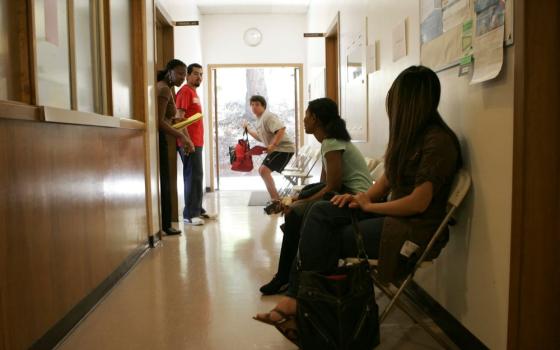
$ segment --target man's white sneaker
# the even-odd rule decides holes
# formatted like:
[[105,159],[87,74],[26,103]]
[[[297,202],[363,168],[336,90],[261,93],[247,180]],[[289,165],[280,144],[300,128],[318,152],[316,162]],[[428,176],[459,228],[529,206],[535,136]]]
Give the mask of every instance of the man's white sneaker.
[[198,217],[194,217],[189,220],[190,219],[184,219],[184,223],[189,225],[198,226],[202,225],[205,223],[204,220]]

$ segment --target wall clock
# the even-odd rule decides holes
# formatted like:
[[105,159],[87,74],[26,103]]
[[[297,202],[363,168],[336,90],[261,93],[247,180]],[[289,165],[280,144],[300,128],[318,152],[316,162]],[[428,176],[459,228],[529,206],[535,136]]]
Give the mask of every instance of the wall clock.
[[244,42],[249,46],[253,47],[259,45],[262,40],[262,33],[256,28],[250,28],[245,31],[243,38]]

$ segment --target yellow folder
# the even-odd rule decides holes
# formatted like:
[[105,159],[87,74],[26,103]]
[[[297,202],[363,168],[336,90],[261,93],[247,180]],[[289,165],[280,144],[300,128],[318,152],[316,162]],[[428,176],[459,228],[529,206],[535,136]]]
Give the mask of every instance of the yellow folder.
[[201,113],[197,113],[182,121],[172,125],[176,129],[182,129],[182,128],[192,124],[193,123],[201,119],[202,118],[202,114]]

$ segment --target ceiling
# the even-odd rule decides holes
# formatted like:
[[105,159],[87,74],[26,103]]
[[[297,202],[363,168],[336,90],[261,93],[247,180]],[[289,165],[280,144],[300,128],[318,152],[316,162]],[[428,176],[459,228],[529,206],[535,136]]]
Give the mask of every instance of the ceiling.
[[240,14],[255,13],[265,14],[278,13],[297,13],[302,14],[307,13],[307,10],[310,0],[194,0],[201,14],[227,14],[236,13]]

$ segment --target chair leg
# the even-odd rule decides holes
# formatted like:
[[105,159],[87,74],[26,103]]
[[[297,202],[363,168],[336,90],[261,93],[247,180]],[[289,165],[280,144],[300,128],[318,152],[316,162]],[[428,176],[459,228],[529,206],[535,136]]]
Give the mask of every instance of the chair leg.
[[411,303],[405,303],[399,299],[399,297],[404,289],[405,283],[407,284],[413,278],[411,277],[403,282],[397,292],[393,292],[390,287],[382,283],[373,275],[375,284],[390,300],[390,304],[385,309],[379,319],[380,324],[385,320],[394,305],[395,305],[401,310],[414,322],[419,325],[435,340],[446,349],[458,349],[454,344],[450,344],[450,342],[445,336],[433,330],[435,329],[429,325],[423,320],[415,315],[418,314],[426,314],[419,308]]
[[380,318],[380,322],[384,322],[383,321],[387,316],[404,289],[408,284],[412,278],[412,275],[409,275],[401,285],[398,289],[397,291],[391,299],[390,303],[389,304],[385,309],[381,315]]

